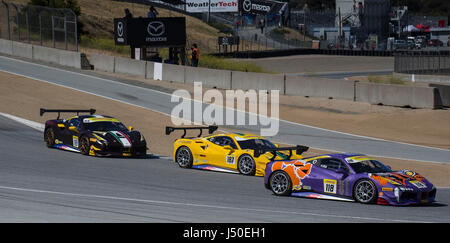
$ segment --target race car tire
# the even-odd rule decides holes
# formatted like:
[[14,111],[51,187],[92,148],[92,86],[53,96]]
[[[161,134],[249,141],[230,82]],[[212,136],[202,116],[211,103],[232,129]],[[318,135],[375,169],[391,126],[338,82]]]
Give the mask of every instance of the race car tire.
[[360,203],[367,204],[371,204],[375,203],[378,198],[378,193],[377,189],[375,185],[371,180],[367,179],[361,179],[356,182],[353,189],[353,196],[355,200],[356,201]]
[[239,172],[244,175],[255,175],[256,169],[256,165],[254,160],[250,155],[246,154],[242,155],[241,155],[238,160],[238,166],[237,164],[238,170]]
[[80,138],[80,144],[79,149],[81,154],[85,155],[89,155],[90,147],[90,142],[88,137],[84,136]]
[[46,144],[46,146],[50,148],[54,146],[55,142],[55,137],[53,129],[49,127],[49,128],[46,129],[44,133],[44,140]]
[[269,186],[273,193],[278,196],[287,196],[291,194],[292,190],[292,184],[291,180],[289,176],[286,172],[282,171],[275,171],[270,177],[269,182]]
[[175,156],[175,160],[178,165],[183,168],[191,168],[193,164],[193,156],[191,151],[188,147],[184,146],[181,146],[177,151]]

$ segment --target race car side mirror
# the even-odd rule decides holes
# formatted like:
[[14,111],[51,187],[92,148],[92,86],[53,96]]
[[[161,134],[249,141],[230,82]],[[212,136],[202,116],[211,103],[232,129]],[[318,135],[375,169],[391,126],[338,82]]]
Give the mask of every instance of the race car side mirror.
[[234,150],[231,146],[227,145],[223,147],[225,148],[223,149],[229,150],[228,156],[229,155],[235,152],[235,148]]
[[232,151],[234,150],[231,146],[227,145],[223,147],[224,149]]
[[135,129],[131,126],[129,126],[128,129],[130,131],[134,130]]

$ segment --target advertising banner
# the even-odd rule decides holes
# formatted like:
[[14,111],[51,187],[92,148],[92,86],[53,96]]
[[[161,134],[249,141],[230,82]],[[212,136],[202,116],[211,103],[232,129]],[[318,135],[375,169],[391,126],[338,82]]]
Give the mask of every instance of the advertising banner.
[[239,11],[240,11],[244,14],[259,14],[263,15],[272,14],[278,14],[280,10],[280,9],[284,8],[282,7],[287,4],[286,2],[282,2],[266,0],[239,0]]
[[239,45],[239,36],[235,36],[231,37],[218,37],[218,44],[221,45]]
[[[187,12],[196,13],[205,13],[209,11],[212,12],[238,12],[238,0],[186,0],[186,10]],[[209,3],[211,3],[211,6],[209,10],[209,7]]]
[[166,18],[144,18],[114,19],[115,27],[115,41],[116,45],[131,45],[137,47],[141,46],[158,47],[166,46],[167,47],[185,46],[186,42],[186,22],[184,17],[170,17]]

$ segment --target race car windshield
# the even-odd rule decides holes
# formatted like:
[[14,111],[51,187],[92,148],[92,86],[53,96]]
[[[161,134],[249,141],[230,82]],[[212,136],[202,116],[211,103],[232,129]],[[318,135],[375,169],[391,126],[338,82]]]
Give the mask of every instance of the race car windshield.
[[392,170],[387,166],[378,161],[374,160],[365,160],[363,161],[356,162],[352,163],[349,163],[349,164],[353,170],[357,173],[378,173],[391,172]]
[[267,140],[263,139],[250,139],[248,140],[238,141],[239,145],[241,148],[242,149],[247,149],[264,148],[276,148],[276,146],[274,144]]
[[85,129],[93,131],[126,131],[128,130],[122,123],[118,122],[103,121],[101,122],[96,122],[84,123]]

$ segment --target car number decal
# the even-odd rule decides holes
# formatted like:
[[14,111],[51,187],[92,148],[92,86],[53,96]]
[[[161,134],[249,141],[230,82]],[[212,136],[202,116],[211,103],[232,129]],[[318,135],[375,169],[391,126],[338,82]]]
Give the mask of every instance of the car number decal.
[[337,192],[337,181],[335,180],[325,179],[323,180],[324,188],[324,192],[329,193],[331,193],[336,194]]
[[229,164],[235,164],[235,157],[233,156],[226,156],[226,163]]
[[78,136],[73,136],[73,146],[77,148],[78,148],[79,144],[79,140]]
[[423,183],[417,180],[413,180],[409,182],[418,188],[426,188],[426,185]]

